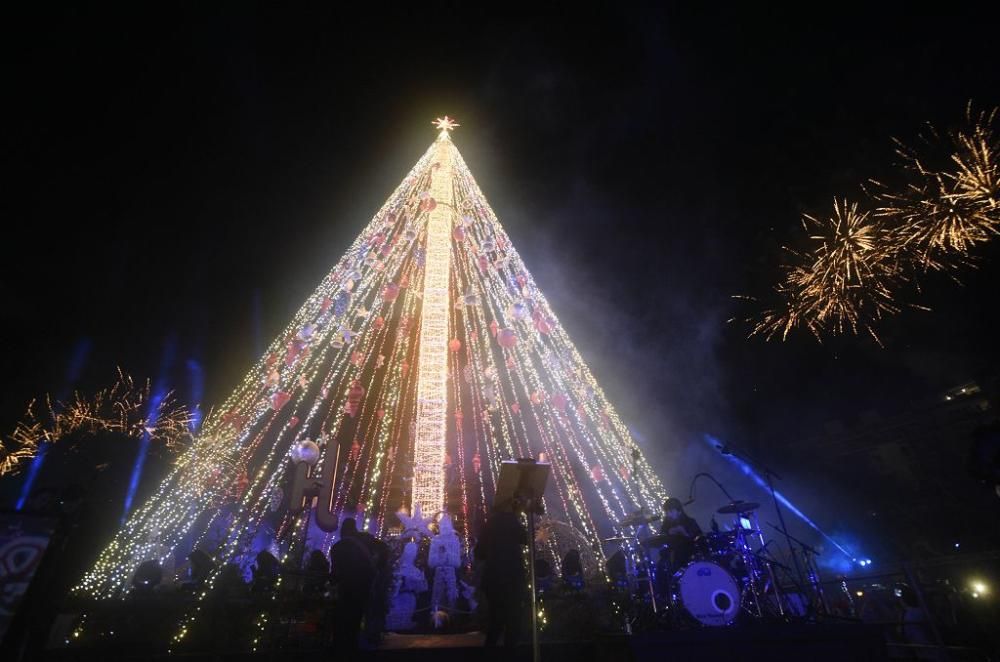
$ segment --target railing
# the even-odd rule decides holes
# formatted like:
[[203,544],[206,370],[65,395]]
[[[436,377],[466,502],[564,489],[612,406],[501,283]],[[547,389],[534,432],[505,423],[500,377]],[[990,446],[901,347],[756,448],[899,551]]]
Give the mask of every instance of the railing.
[[912,657],[942,660],[992,659],[1000,649],[1000,601],[996,595],[997,586],[986,587],[986,592],[979,594],[969,585],[972,574],[982,572],[1000,579],[1000,550],[975,554],[957,555],[911,563],[902,563],[888,571],[822,580],[805,587],[786,581],[780,588],[788,603],[800,605],[801,615],[819,619],[852,620],[885,627],[891,657]]

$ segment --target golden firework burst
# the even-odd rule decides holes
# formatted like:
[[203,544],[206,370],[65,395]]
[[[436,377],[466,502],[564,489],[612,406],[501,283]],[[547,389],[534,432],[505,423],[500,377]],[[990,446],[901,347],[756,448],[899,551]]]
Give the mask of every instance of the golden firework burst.
[[795,327],[804,327],[819,339],[823,332],[841,333],[865,328],[877,339],[874,327],[868,322],[900,311],[892,293],[903,278],[894,252],[888,249],[883,225],[868,212],[860,211],[858,203],[845,200],[835,200],[832,215],[820,218],[804,214],[803,226],[814,245],[809,251],[798,252],[787,249],[796,262],[785,267],[783,279],[775,289],[785,305],[764,312],[753,328],[751,335],[761,334],[768,338],[780,334],[784,340]]
[[46,420],[40,419],[36,412],[37,400],[30,403],[24,417],[9,436],[6,443],[0,439],[0,476],[17,472],[24,462],[34,457],[41,443],[55,443],[75,433],[119,432],[134,437],[149,435],[152,441],[162,443],[172,450],[183,446],[188,438],[193,415],[187,408],[174,400],[172,393],[168,393],[150,410],[151,388],[149,381],[137,388],[131,377],[119,371],[117,381],[112,387],[101,390],[89,397],[76,393],[70,403],[53,402],[49,396],[45,398]]
[[[913,285],[921,272],[943,271],[957,281],[961,269],[974,265],[973,248],[1000,235],[1000,145],[992,129],[998,111],[974,113],[970,105],[966,113],[967,126],[944,136],[931,127],[922,138],[923,147],[915,150],[896,140],[896,153],[901,159],[899,185],[893,187],[871,179],[868,191],[875,204],[871,211],[861,210],[858,204],[835,200],[833,215],[821,218],[805,215],[802,222],[811,247],[805,250],[787,250],[792,259],[782,267],[782,277],[773,289],[779,302],[746,321],[751,323],[750,335],[787,338],[795,328],[805,328],[820,341],[824,335],[866,330],[880,343],[875,327],[882,318],[901,312],[895,295],[904,285]],[[910,307],[928,310],[911,302]]]

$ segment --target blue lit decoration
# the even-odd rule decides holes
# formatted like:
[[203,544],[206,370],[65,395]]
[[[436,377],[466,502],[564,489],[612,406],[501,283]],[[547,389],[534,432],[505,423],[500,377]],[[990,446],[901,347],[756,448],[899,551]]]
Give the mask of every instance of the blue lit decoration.
[[[825,532],[814,522],[777,490],[774,493],[776,499],[786,508],[818,533],[844,555],[848,559],[862,567],[868,567],[872,560],[865,558],[860,559],[849,551]],[[743,474],[749,477],[760,487],[767,492],[771,492],[766,480],[744,461],[734,455],[723,455],[727,459],[741,470]],[[706,433],[702,439],[714,449],[723,445],[720,441]]]
[[[58,406],[58,402],[65,400],[81,374],[92,345],[89,338],[81,338],[75,345],[67,371],[63,389],[58,393],[54,406]],[[31,492],[34,483],[43,465],[49,444],[43,443],[39,445],[38,450],[29,467],[16,504],[16,510],[22,510]]]
[[200,363],[193,359],[188,359],[186,364],[189,380],[189,400],[191,404],[191,417],[190,428],[192,432],[196,432],[200,425],[202,418],[202,413],[200,406],[204,393],[204,372]]

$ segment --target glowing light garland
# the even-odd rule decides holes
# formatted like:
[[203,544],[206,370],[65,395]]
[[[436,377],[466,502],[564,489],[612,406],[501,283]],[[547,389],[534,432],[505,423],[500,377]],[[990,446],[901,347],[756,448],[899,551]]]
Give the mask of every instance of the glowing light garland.
[[414,448],[413,506],[419,505],[424,513],[433,513],[441,509],[444,498],[444,471],[447,397],[447,361],[449,294],[449,279],[451,268],[451,238],[454,213],[452,183],[452,145],[445,127],[452,126],[447,117],[438,123],[442,130],[436,143],[430,193],[430,197],[425,199],[430,210],[428,219],[420,333],[416,429]]
[[[561,530],[597,549],[612,524],[641,506],[656,510],[666,493],[614,410],[535,283],[447,133],[458,124],[444,117],[435,141],[225,403],[205,418],[201,431],[150,500],[135,510],[76,589],[83,594],[106,598],[126,594],[132,573],[142,561],[199,548],[213,556],[219,569],[234,561],[247,571],[255,556],[254,540],[264,535],[283,563],[297,563],[309,549],[328,550],[336,535],[318,528],[316,514],[322,507],[339,516],[355,516],[360,526],[381,536],[401,527],[395,513],[419,506],[423,513],[450,512],[467,553],[493,495],[502,460],[544,455],[554,468],[546,498],[545,549],[555,557]],[[336,471],[329,503],[312,503],[298,513],[289,512],[289,482],[296,448],[308,439],[320,449],[311,476]],[[195,607],[180,625],[173,643],[183,643],[199,612]],[[200,600],[213,591],[219,570],[210,575]]]

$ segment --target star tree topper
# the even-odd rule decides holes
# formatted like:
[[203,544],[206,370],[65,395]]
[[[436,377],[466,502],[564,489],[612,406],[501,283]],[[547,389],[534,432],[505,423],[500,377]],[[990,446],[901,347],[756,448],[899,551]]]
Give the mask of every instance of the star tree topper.
[[442,118],[438,118],[431,123],[441,131],[451,131],[460,126],[461,125],[454,120],[446,115]]

